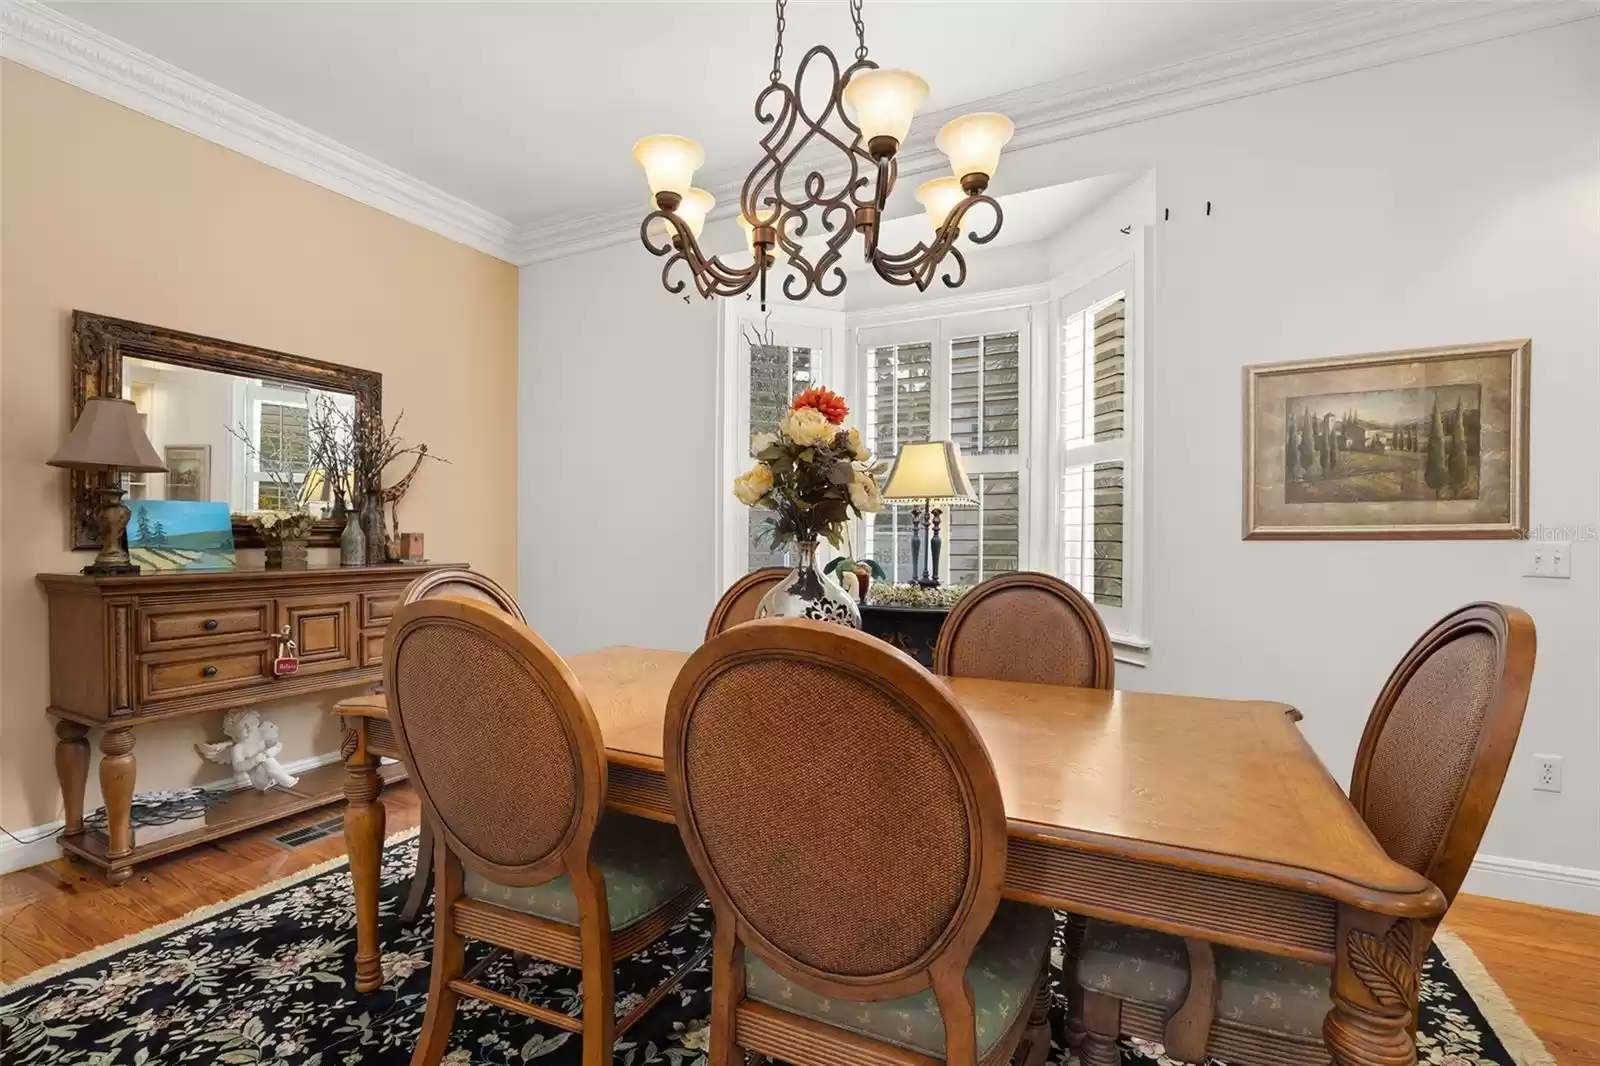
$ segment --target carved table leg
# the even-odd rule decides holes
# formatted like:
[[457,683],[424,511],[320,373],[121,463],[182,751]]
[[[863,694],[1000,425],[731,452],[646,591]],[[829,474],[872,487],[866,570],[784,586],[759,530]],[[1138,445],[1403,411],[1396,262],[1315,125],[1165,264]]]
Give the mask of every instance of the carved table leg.
[[86,736],[88,727],[65,720],[58,720],[55,729],[58,740],[56,751],[56,767],[63,798],[65,814],[65,835],[81,834],[84,830],[83,819],[90,750]]
[[1336,1066],[1416,1066],[1416,1046],[1409,1030],[1417,1002],[1423,939],[1414,920],[1390,918],[1344,907],[1340,909],[1338,954],[1333,984],[1333,1007],[1324,1023],[1324,1037]]
[[[114,862],[129,855],[134,847],[131,821],[132,799],[135,791],[136,761],[133,753],[135,741],[132,731],[126,728],[110,728],[103,733],[99,745],[102,755],[98,771],[107,817],[108,859]],[[107,881],[114,886],[125,883],[132,874],[132,866],[125,865],[108,869]]]
[[1062,971],[1067,995],[1067,1009],[1065,1023],[1065,1037],[1069,1047],[1077,1048],[1082,1045],[1085,1035],[1083,1015],[1083,993],[1077,976],[1078,962],[1086,932],[1088,919],[1082,915],[1067,914],[1064,935]]
[[379,939],[379,908],[380,866],[385,824],[385,811],[379,796],[383,783],[377,772],[380,760],[365,750],[366,729],[363,723],[347,731],[342,750],[346,764],[344,825],[357,917],[356,990],[360,992],[372,992],[382,985],[381,946]]

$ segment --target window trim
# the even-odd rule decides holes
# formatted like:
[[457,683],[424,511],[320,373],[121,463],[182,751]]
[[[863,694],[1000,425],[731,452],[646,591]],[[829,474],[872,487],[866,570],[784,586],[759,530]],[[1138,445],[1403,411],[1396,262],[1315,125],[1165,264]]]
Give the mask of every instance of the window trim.
[[[1150,325],[1153,320],[1149,263],[1154,240],[1154,227],[1144,226],[1099,252],[1084,257],[1050,281],[1051,347],[1035,368],[1049,376],[1049,384],[1034,399],[1044,405],[1049,468],[1046,476],[1057,482],[1063,473],[1059,397],[1062,362],[1057,353],[1065,323],[1063,302],[1076,297],[1085,307],[1120,290],[1126,294],[1125,324],[1127,459],[1124,477],[1123,606],[1104,613],[1119,662],[1147,666],[1152,643],[1147,629],[1148,577],[1146,546],[1151,516],[1152,470],[1149,459],[1153,430],[1150,414],[1151,378]],[[1062,533],[1060,516],[1050,507],[1045,529],[1034,529],[1048,547],[1050,571],[1060,574]]]
[[716,597],[745,573],[748,565],[748,509],[732,497],[732,480],[749,469],[749,360],[745,357],[743,327],[773,330],[775,344],[813,347],[813,383],[837,389],[846,333],[844,312],[769,301],[767,313],[762,313],[753,302],[722,300],[717,350],[716,468],[721,474],[714,487],[713,510],[715,526],[713,573]]

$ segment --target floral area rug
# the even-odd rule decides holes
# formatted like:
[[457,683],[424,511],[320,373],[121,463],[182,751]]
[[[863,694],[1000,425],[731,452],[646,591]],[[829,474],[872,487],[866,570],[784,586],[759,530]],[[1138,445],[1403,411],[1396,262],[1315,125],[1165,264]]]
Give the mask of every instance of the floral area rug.
[[[354,919],[348,868],[341,860],[32,975],[0,991],[0,1062],[7,1066],[252,1066],[408,1066],[426,1003],[432,928],[431,917],[405,928],[397,918],[416,853],[415,836],[391,841],[384,854],[382,900],[383,988],[369,995],[354,992]],[[1419,1060],[1435,1066],[1554,1066],[1550,1058],[1462,944],[1445,936],[1429,955],[1423,983]],[[446,1060],[447,1066],[504,1066],[527,1063],[574,1066],[581,1061],[578,1038],[479,1001],[462,998]],[[658,1004],[615,1045],[618,1066],[698,1066],[703,1062],[709,999],[709,959],[702,959],[683,984]],[[702,906],[652,949],[620,964],[615,984],[619,1017],[710,942],[710,911]],[[479,979],[489,987],[572,1014],[578,1011],[581,990],[578,971],[508,956]],[[1123,1053],[1127,1066],[1169,1063],[1158,1046],[1129,1044]],[[1062,1050],[1062,990],[1058,973],[1052,1064],[1076,1062]],[[468,965],[487,950],[475,944]]]

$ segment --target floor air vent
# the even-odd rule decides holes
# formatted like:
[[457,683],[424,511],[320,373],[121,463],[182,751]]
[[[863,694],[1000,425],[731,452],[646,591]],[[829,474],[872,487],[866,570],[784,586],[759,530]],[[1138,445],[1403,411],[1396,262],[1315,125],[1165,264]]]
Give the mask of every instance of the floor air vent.
[[343,816],[336,816],[331,818],[286,832],[274,838],[276,842],[291,848],[299,847],[343,831]]

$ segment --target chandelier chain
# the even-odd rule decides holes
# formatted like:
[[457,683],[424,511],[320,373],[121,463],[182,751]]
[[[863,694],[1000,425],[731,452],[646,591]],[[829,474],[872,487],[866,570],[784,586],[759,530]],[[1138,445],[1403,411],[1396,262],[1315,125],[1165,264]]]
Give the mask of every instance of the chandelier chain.
[[865,32],[862,12],[863,0],[850,0],[850,9],[858,42],[858,46],[855,53],[855,57],[858,62],[867,59],[868,51],[865,41]]
[[782,74],[783,36],[786,25],[786,10],[787,0],[776,0],[776,39],[770,81],[775,84],[781,82]]

